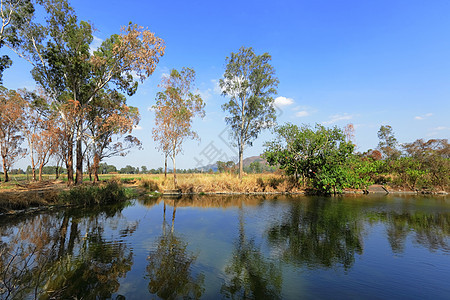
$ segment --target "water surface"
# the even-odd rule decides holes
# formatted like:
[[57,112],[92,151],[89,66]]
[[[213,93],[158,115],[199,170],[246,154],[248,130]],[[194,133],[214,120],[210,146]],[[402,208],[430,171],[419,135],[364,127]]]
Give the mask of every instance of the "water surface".
[[301,298],[345,299],[416,298],[450,299],[450,197],[410,197],[376,196],[332,198],[275,196],[271,197],[244,196],[228,197],[199,197],[173,199],[169,198],[134,200],[129,203],[95,209],[66,209],[19,217],[0,217],[0,298],[70,298],[97,299],[195,298],[214,299],[221,298],[296,299]]

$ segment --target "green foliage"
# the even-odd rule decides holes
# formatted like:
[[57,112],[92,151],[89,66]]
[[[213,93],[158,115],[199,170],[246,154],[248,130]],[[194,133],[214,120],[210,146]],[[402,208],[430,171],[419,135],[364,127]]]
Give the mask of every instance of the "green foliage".
[[249,173],[262,173],[263,169],[263,165],[258,161],[255,161],[251,163],[250,164],[245,172]]
[[71,189],[60,194],[60,201],[63,203],[86,206],[97,205],[111,204],[123,201],[125,201],[127,198],[125,191],[121,185],[116,181],[110,181],[104,186],[99,186],[101,187],[91,185],[87,186],[78,186]]
[[287,175],[292,175],[298,180],[301,175],[303,181],[307,180],[311,181],[313,188],[319,193],[341,192],[343,188],[351,186],[348,178],[352,170],[346,163],[347,158],[352,154],[354,145],[345,141],[345,136],[342,131],[336,127],[329,129],[319,124],[312,128],[306,125],[299,127],[290,123],[276,127],[275,131],[277,138],[273,141],[266,143],[264,155],[270,165],[277,165],[284,170]]
[[113,165],[109,165],[106,163],[101,163],[99,164],[99,168],[98,170],[99,174],[104,174],[113,173],[117,172],[117,168]]
[[231,137],[236,143],[239,149],[239,164],[240,176],[242,176],[243,166],[243,150],[246,145],[251,146],[253,142],[262,130],[271,127],[275,124],[276,118],[275,110],[273,105],[274,101],[273,95],[277,94],[276,88],[279,82],[275,74],[275,70],[270,63],[271,57],[267,52],[261,55],[256,55],[251,48],[241,47],[238,53],[231,53],[231,56],[226,58],[226,68],[223,79],[220,79],[220,86],[222,90],[222,95],[230,98],[229,102],[222,105],[222,109],[229,113],[225,119],[227,124],[231,126]]
[[125,167],[120,169],[119,172],[121,174],[139,174],[139,169],[137,166],[136,168],[131,166],[132,165],[128,165]]
[[236,168],[236,164],[232,161],[222,162],[223,161],[218,161],[216,162],[217,166],[218,172],[221,173],[225,172],[234,173]]
[[400,152],[397,148],[396,149],[398,143],[396,138],[395,138],[393,130],[391,126],[389,125],[385,125],[387,126],[382,125],[379,130],[377,134],[380,141],[379,142],[378,147],[383,154],[383,157],[387,159],[395,159],[399,157],[401,153]]

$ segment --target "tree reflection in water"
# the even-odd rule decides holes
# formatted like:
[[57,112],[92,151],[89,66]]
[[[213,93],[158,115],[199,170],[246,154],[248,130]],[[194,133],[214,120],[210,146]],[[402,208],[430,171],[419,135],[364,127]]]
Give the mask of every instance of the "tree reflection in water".
[[421,212],[406,210],[400,213],[396,212],[381,213],[377,215],[380,221],[386,224],[387,228],[387,236],[393,252],[397,253],[401,253],[404,251],[405,243],[407,236],[414,232],[414,241],[418,244],[425,246],[432,251],[440,249],[446,251],[450,251],[450,245],[448,244],[450,235],[450,214],[443,212]]
[[346,270],[353,265],[355,254],[362,254],[363,249],[362,236],[361,232],[363,227],[362,217],[354,206],[346,205],[343,201],[313,198],[308,200],[296,201],[291,201],[289,211],[283,216],[282,220],[271,225],[267,233],[269,244],[276,249],[283,261],[312,268],[323,267],[332,267],[340,263]]
[[221,293],[228,298],[237,299],[276,299],[281,298],[282,275],[280,267],[274,263],[267,260],[256,246],[254,240],[248,240],[245,234],[244,221],[244,215],[242,201],[239,207],[239,237],[235,244],[235,248],[232,254],[232,259],[226,267],[225,271],[227,275],[231,276],[230,280],[222,285]]
[[187,250],[188,243],[174,233],[174,228],[177,200],[172,200],[174,203],[173,207],[172,222],[169,230],[166,220],[166,200],[164,200],[162,234],[156,241],[156,249],[150,252],[148,259],[147,274],[149,281],[148,288],[150,293],[155,294],[163,299],[188,298],[200,298],[204,291],[204,275],[200,274],[195,277],[192,273],[192,265],[197,257]]
[[[127,271],[131,270],[133,253],[125,244],[115,240],[107,240],[104,236],[105,227],[110,217],[114,216],[120,220],[120,212],[124,208],[124,204],[86,210],[69,210],[17,219],[16,224],[9,223],[10,226],[0,226],[1,238],[2,242],[0,246],[1,255],[0,260],[0,299],[11,299],[36,298],[43,299],[70,299],[74,297],[81,299],[111,298],[112,294],[118,290],[120,277],[124,277]],[[132,233],[137,227],[137,222],[130,223],[126,222],[118,227]]]

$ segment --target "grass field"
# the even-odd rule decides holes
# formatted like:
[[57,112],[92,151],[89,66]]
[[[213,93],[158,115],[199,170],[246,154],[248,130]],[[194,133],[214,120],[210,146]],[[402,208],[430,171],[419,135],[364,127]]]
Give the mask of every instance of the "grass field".
[[[270,173],[266,174],[251,174],[245,175],[241,182],[237,175],[228,173],[212,174],[177,174],[178,184],[178,188],[184,193],[197,193],[226,192],[246,193],[257,192],[293,192],[298,190],[288,178],[284,176]],[[163,174],[124,175],[118,175],[122,182],[129,182],[133,181],[140,185],[152,185],[157,191],[170,190],[175,189],[172,174],[168,174],[166,179]],[[115,175],[101,175],[100,180],[108,180]]]
[[[230,192],[241,193],[264,192],[295,192],[300,190],[286,177],[281,175],[271,173],[263,174],[249,174],[245,175],[241,182],[236,174],[222,173],[217,174],[200,173],[196,174],[177,174],[178,184],[178,189],[185,193],[193,193]],[[100,181],[107,181],[113,179],[119,180],[123,183],[144,187],[161,192],[175,189],[172,174],[168,174],[166,179],[164,174],[103,174],[99,175]],[[21,184],[30,181],[31,177],[24,175],[11,175],[8,183],[0,182],[0,190],[12,189]],[[56,175],[45,175],[43,180],[54,180]],[[58,178],[66,182],[67,178],[64,174]],[[83,180],[85,182],[89,182],[89,176],[85,174]]]

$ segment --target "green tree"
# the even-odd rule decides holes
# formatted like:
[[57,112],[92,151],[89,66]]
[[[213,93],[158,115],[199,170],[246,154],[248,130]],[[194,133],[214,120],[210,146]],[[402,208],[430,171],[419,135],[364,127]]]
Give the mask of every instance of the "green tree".
[[258,161],[255,161],[249,164],[248,169],[249,173],[262,173],[263,169],[263,165]]
[[301,175],[304,183],[309,179],[318,193],[327,193],[339,191],[348,186],[348,175],[351,171],[346,164],[346,161],[353,152],[354,146],[351,142],[346,142],[342,130],[336,127],[329,129],[317,123],[314,129],[304,124],[302,127],[288,123],[284,125],[276,127],[275,132],[277,136],[275,140],[265,144],[265,148],[264,156],[270,165],[276,165],[285,170],[286,174],[295,176],[297,181]]
[[195,77],[195,70],[188,68],[183,68],[180,72],[175,69],[172,70],[169,76],[162,79],[161,86],[164,90],[158,93],[156,103],[153,107],[155,111],[155,126],[153,130],[153,138],[158,144],[158,149],[164,153],[165,157],[169,156],[172,158],[173,166],[174,184],[177,188],[176,167],[176,155],[182,151],[182,144],[187,139],[199,139],[197,133],[192,130],[192,123],[195,116],[199,116],[203,118],[205,113],[204,109],[205,104],[199,94],[193,92]]
[[253,142],[262,130],[271,127],[275,124],[276,118],[273,95],[277,92],[276,88],[279,82],[275,74],[275,70],[270,63],[271,57],[267,52],[261,55],[256,55],[252,48],[241,47],[237,53],[231,53],[230,57],[226,57],[226,69],[223,77],[219,83],[222,90],[222,95],[230,98],[229,102],[222,105],[222,109],[229,114],[225,119],[227,124],[231,126],[231,137],[235,142],[239,152],[239,178],[242,179],[243,171],[243,155],[245,146],[251,146]]
[[403,157],[395,165],[395,171],[402,180],[412,189],[414,189],[418,183],[422,188],[431,186],[440,188],[444,191],[450,183],[450,145],[447,139],[431,139],[427,141],[419,139],[411,143],[406,143],[401,146],[405,151],[405,157]]
[[400,151],[396,148],[398,144],[397,140],[394,135],[393,128],[389,125],[385,125],[387,126],[382,125],[379,130],[377,134],[380,141],[379,140],[378,148],[383,154],[384,158],[391,159],[395,159],[399,157],[400,153]]

